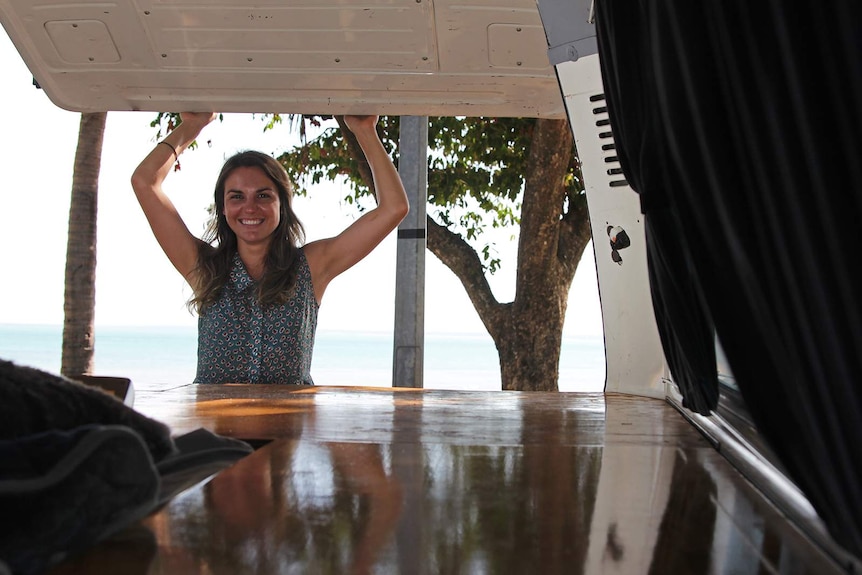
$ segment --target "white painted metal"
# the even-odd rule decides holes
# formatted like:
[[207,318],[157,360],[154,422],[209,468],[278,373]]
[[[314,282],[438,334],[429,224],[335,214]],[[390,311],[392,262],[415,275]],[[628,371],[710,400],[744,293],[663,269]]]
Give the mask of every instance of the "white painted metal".
[[0,0],[0,20],[39,84],[58,106],[78,111],[133,110],[164,111],[203,109],[225,112],[344,113],[432,116],[459,116],[564,117],[564,109],[554,72],[547,59],[547,42],[534,0],[267,0],[243,3],[232,0],[118,0],[98,1],[40,0]]
[[[663,398],[665,394],[663,379],[667,370],[655,320],[648,282],[644,227],[637,194],[625,183],[623,175],[611,173],[620,166],[612,150],[603,150],[602,146],[613,143],[603,102],[603,87],[597,55],[590,55],[573,62],[564,62],[556,66],[566,107],[582,164],[591,222],[604,329],[607,364],[606,391],[628,393]],[[632,245],[619,251],[620,263],[614,261],[607,230],[608,226],[624,228]]]

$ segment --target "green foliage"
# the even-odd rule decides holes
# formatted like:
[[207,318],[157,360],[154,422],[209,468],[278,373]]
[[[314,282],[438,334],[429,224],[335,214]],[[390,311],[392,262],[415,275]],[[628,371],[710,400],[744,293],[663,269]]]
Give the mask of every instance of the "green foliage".
[[[428,197],[432,215],[449,228],[459,232],[469,241],[478,241],[486,227],[501,228],[518,226],[525,175],[528,171],[531,141],[536,120],[519,118],[487,118],[430,117],[429,124]],[[372,193],[361,178],[356,160],[351,156],[345,140],[331,116],[292,116],[292,121],[301,124],[301,145],[284,153],[278,158],[296,183],[298,193],[304,194],[310,186],[325,180],[345,178],[352,191],[345,201],[351,203]],[[383,116],[377,126],[382,140],[397,166],[399,118]],[[582,195],[583,187],[573,145],[571,166],[566,184],[570,201]],[[493,255],[497,252],[487,244],[477,249],[491,274],[499,268],[500,261]]]
[[[158,112],[156,116],[150,123],[150,127],[156,128],[155,140],[161,140],[163,136],[166,136],[181,123],[181,115],[177,113]],[[190,143],[187,149],[194,150],[198,145],[196,140]],[[219,113],[218,120],[223,121],[223,115]],[[269,123],[280,121],[274,119]]]
[[[332,116],[290,116],[290,122],[300,133],[300,146],[285,152],[277,158],[281,162],[296,185],[297,194],[305,195],[310,187],[323,181],[333,181],[344,177],[349,184],[352,193],[343,199],[351,204],[360,198],[373,195],[370,189],[361,178],[357,161],[350,153],[347,144],[337,124]],[[398,118],[382,117],[378,129],[384,144],[397,164],[397,150]],[[389,134],[394,134],[397,140],[393,141]]]

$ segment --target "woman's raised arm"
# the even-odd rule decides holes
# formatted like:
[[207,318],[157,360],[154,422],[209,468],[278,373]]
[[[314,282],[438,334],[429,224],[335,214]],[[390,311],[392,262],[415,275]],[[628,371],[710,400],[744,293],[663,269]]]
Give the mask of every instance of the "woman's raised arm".
[[190,232],[172,203],[162,189],[162,185],[177,158],[196,138],[204,127],[212,121],[216,115],[212,113],[182,113],[182,122],[144,158],[132,175],[131,183],[140,204],[158,242],[173,265],[189,282],[197,263],[198,246],[201,241]]
[[367,212],[336,237],[309,243],[305,249],[312,275],[316,299],[319,303],[326,288],[331,280],[357,263],[372,251],[407,215],[409,208],[407,197],[400,177],[377,134],[376,127],[378,116],[344,116],[345,123],[355,136],[367,159],[372,172],[377,199],[377,207]]

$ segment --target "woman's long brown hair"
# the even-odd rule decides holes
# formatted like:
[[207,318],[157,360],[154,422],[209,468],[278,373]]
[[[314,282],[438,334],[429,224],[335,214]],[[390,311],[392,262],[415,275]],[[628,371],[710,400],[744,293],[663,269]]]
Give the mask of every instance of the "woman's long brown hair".
[[258,285],[258,300],[262,306],[285,303],[293,293],[297,275],[296,263],[299,255],[299,246],[305,241],[304,228],[292,209],[293,186],[284,168],[271,156],[255,151],[243,151],[229,158],[222,168],[215,186],[214,197],[214,213],[209,222],[199,249],[198,266],[195,272],[194,293],[188,305],[198,312],[217,301],[223,288],[229,280],[234,256],[237,251],[237,237],[228,225],[224,213],[224,189],[226,180],[232,171],[240,167],[258,167],[275,184],[280,202],[280,221],[273,234],[266,257],[263,276]]

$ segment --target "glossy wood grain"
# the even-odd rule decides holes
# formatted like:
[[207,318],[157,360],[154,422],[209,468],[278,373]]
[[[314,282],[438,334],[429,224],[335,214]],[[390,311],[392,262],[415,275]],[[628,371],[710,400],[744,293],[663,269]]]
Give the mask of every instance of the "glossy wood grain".
[[739,573],[826,573],[841,572],[772,508],[677,411],[662,401],[620,395],[498,392],[469,392],[315,387],[237,386],[186,386],[167,391],[139,393],[138,409],[171,425],[176,434],[204,426],[220,434],[253,440],[263,447],[212,479],[185,492],[140,525],[58,568],[56,573],[418,573]]

